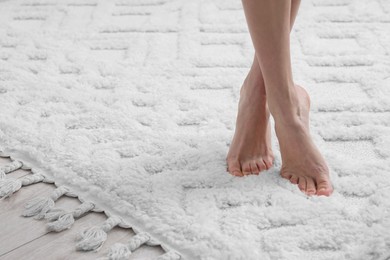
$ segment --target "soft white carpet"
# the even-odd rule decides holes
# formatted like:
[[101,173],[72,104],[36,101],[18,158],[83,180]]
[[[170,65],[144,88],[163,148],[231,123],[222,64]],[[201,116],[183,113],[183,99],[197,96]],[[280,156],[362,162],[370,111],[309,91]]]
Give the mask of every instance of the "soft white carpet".
[[334,1],[320,0],[303,2],[292,36],[292,50],[295,79],[310,92],[313,104],[311,118],[313,135],[331,167],[335,191],[331,197],[307,197],[287,181],[279,177],[280,159],[276,142],[274,151],[278,156],[275,167],[259,176],[236,178],[225,173],[225,156],[233,133],[239,90],[252,61],[253,51],[240,1],[228,0],[202,1],[130,0],[85,0],[79,1],[17,0],[0,2],[0,144],[3,150],[53,178],[57,185],[67,185],[82,197],[123,218],[189,259],[387,259],[390,255],[390,39],[390,2],[384,0],[360,1],[344,0]]

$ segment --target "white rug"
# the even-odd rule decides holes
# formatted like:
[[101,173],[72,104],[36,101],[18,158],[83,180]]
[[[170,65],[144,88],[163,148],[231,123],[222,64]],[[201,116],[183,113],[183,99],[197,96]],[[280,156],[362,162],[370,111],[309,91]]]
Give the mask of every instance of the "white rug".
[[279,175],[280,157],[276,142],[274,146],[277,159],[275,167],[259,176],[237,178],[225,173],[225,158],[234,127],[239,90],[252,61],[253,51],[240,1],[226,0],[205,1],[199,0],[174,1],[158,0],[68,0],[64,1],[36,0],[0,1],[0,145],[3,151],[55,181],[57,186],[66,185],[83,200],[90,201],[111,214],[122,217],[125,222],[150,235],[169,250],[176,252],[184,259],[389,259],[390,249],[390,2],[383,0],[372,1],[330,0],[303,1],[292,35],[292,50],[295,80],[310,92],[313,104],[311,117],[312,133],[331,168],[335,192],[331,197],[307,197]]

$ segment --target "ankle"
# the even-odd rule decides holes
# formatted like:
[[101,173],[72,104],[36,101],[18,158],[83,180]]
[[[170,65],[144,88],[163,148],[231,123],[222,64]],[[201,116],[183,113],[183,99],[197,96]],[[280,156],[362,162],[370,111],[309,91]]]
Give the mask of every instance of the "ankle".
[[294,131],[300,131],[301,129],[305,129],[305,125],[304,121],[300,117],[292,115],[293,116],[288,116],[280,118],[280,116],[278,119],[274,118],[275,120],[275,128],[280,128],[278,127],[285,128],[294,129]]
[[268,98],[268,102],[270,107],[270,111],[276,122],[280,121],[281,122],[289,122],[294,123],[299,117],[300,113],[300,109],[299,102],[297,98],[295,93],[286,94],[284,93],[279,95],[275,95],[277,96],[271,100],[271,98]]
[[285,91],[277,93],[272,93],[272,100],[269,96],[268,101],[270,107],[270,111],[276,122],[280,123],[282,125],[300,126],[301,124],[305,124],[308,118],[308,114],[310,109],[310,101],[309,97],[304,89],[300,87],[293,86],[285,88]]

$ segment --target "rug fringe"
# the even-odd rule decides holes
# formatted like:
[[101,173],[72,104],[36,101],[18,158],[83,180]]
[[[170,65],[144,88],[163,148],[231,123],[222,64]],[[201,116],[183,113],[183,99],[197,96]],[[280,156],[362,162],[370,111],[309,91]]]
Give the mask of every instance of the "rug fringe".
[[138,248],[145,243],[150,240],[150,237],[147,233],[143,232],[142,232],[137,234],[128,241],[127,246],[131,252],[135,251]]
[[[99,226],[90,227],[83,230],[75,239],[79,241],[76,245],[76,249],[84,251],[92,250],[97,251],[100,249],[107,238],[107,233],[116,226],[123,228],[131,228],[136,234],[126,245],[118,243],[113,245],[108,255],[108,259],[114,259],[118,260],[127,259],[131,253],[143,244],[150,246],[155,246],[160,245],[167,252],[156,259],[163,260],[172,260],[181,258],[180,254],[166,246],[153,239],[148,233],[140,231],[125,222],[118,216],[112,214],[99,208],[92,202],[85,201],[76,194],[63,185],[59,186],[51,178],[46,176],[39,171],[39,174],[29,166],[5,153],[0,150],[0,157],[9,158],[13,161],[7,165],[0,168],[0,200],[7,198],[24,186],[42,182],[53,184],[58,186],[49,197],[43,197],[35,198],[26,203],[25,208],[22,215],[28,217],[33,216],[37,219],[45,218],[45,219],[53,222],[47,224],[48,230],[58,232],[70,228],[73,224],[75,220],[90,211],[99,212],[104,212],[108,219]],[[55,208],[55,203],[62,195],[78,198],[82,204],[71,212],[59,208]],[[6,178],[6,174],[21,168],[27,170],[31,170],[31,174],[25,176],[17,179]]]
[[54,207],[56,201],[62,196],[66,194],[69,190],[68,188],[64,186],[59,186],[61,187],[56,188],[49,197],[40,197],[34,198],[27,202],[24,207],[25,207],[24,212],[23,210],[22,216],[27,217],[36,216],[33,218],[37,219],[41,219],[44,218],[45,214],[49,211]]
[[31,174],[33,175],[26,176],[19,179],[10,179],[6,178],[0,180],[0,198],[1,196],[3,200],[4,199],[10,196],[17,191],[23,186],[25,186],[43,181],[45,178],[43,175],[39,174]]
[[150,236],[146,233],[144,232],[140,232],[133,237],[128,241],[126,245],[121,243],[117,243],[113,245],[110,249],[108,254],[108,258],[112,260],[116,260],[127,259],[128,255],[129,255],[138,248],[150,240]]
[[44,218],[49,221],[57,221],[60,216],[69,213],[66,210],[58,208],[53,207],[50,211],[45,214]]
[[13,160],[13,161],[6,165],[1,167],[0,170],[0,181],[6,177],[6,174],[10,173],[18,169],[22,168],[23,165],[22,162],[21,162],[17,160]]
[[[67,213],[63,210],[60,210],[61,213],[56,215],[56,220],[52,217],[50,218],[55,221],[46,224],[49,231],[53,231],[58,232],[71,228],[71,227],[75,221],[75,219],[79,218],[86,213],[94,209],[95,205],[89,202],[85,202],[80,205],[72,212]],[[47,219],[46,214],[45,217]]]
[[116,216],[111,216],[99,226],[90,227],[85,229],[77,235],[77,238],[75,239],[80,241],[76,245],[76,250],[88,251],[92,250],[96,252],[99,250],[107,238],[107,233],[122,222],[120,218]]
[[111,246],[107,256],[109,260],[127,260],[130,256],[132,252],[131,252],[127,246],[121,243],[116,243]]

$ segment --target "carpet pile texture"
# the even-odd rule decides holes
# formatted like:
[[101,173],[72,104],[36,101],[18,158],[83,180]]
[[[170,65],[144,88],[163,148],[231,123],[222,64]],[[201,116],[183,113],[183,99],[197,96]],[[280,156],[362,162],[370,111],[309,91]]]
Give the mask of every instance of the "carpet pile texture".
[[254,52],[240,1],[226,0],[205,1],[201,0],[170,1],[164,0],[57,0],[0,1],[0,149],[49,176],[59,185],[66,185],[81,197],[122,218],[176,251],[185,259],[388,259],[390,250],[390,2],[383,0],[361,1],[343,0],[335,1],[325,0],[303,1],[291,36],[293,69],[296,82],[306,88],[312,99],[311,123],[312,135],[328,162],[335,191],[331,197],[306,197],[298,188],[279,176],[280,158],[278,146],[273,132],[273,146],[276,157],[275,166],[261,175],[238,178],[226,173],[225,158],[234,130],[239,90],[253,59]]

